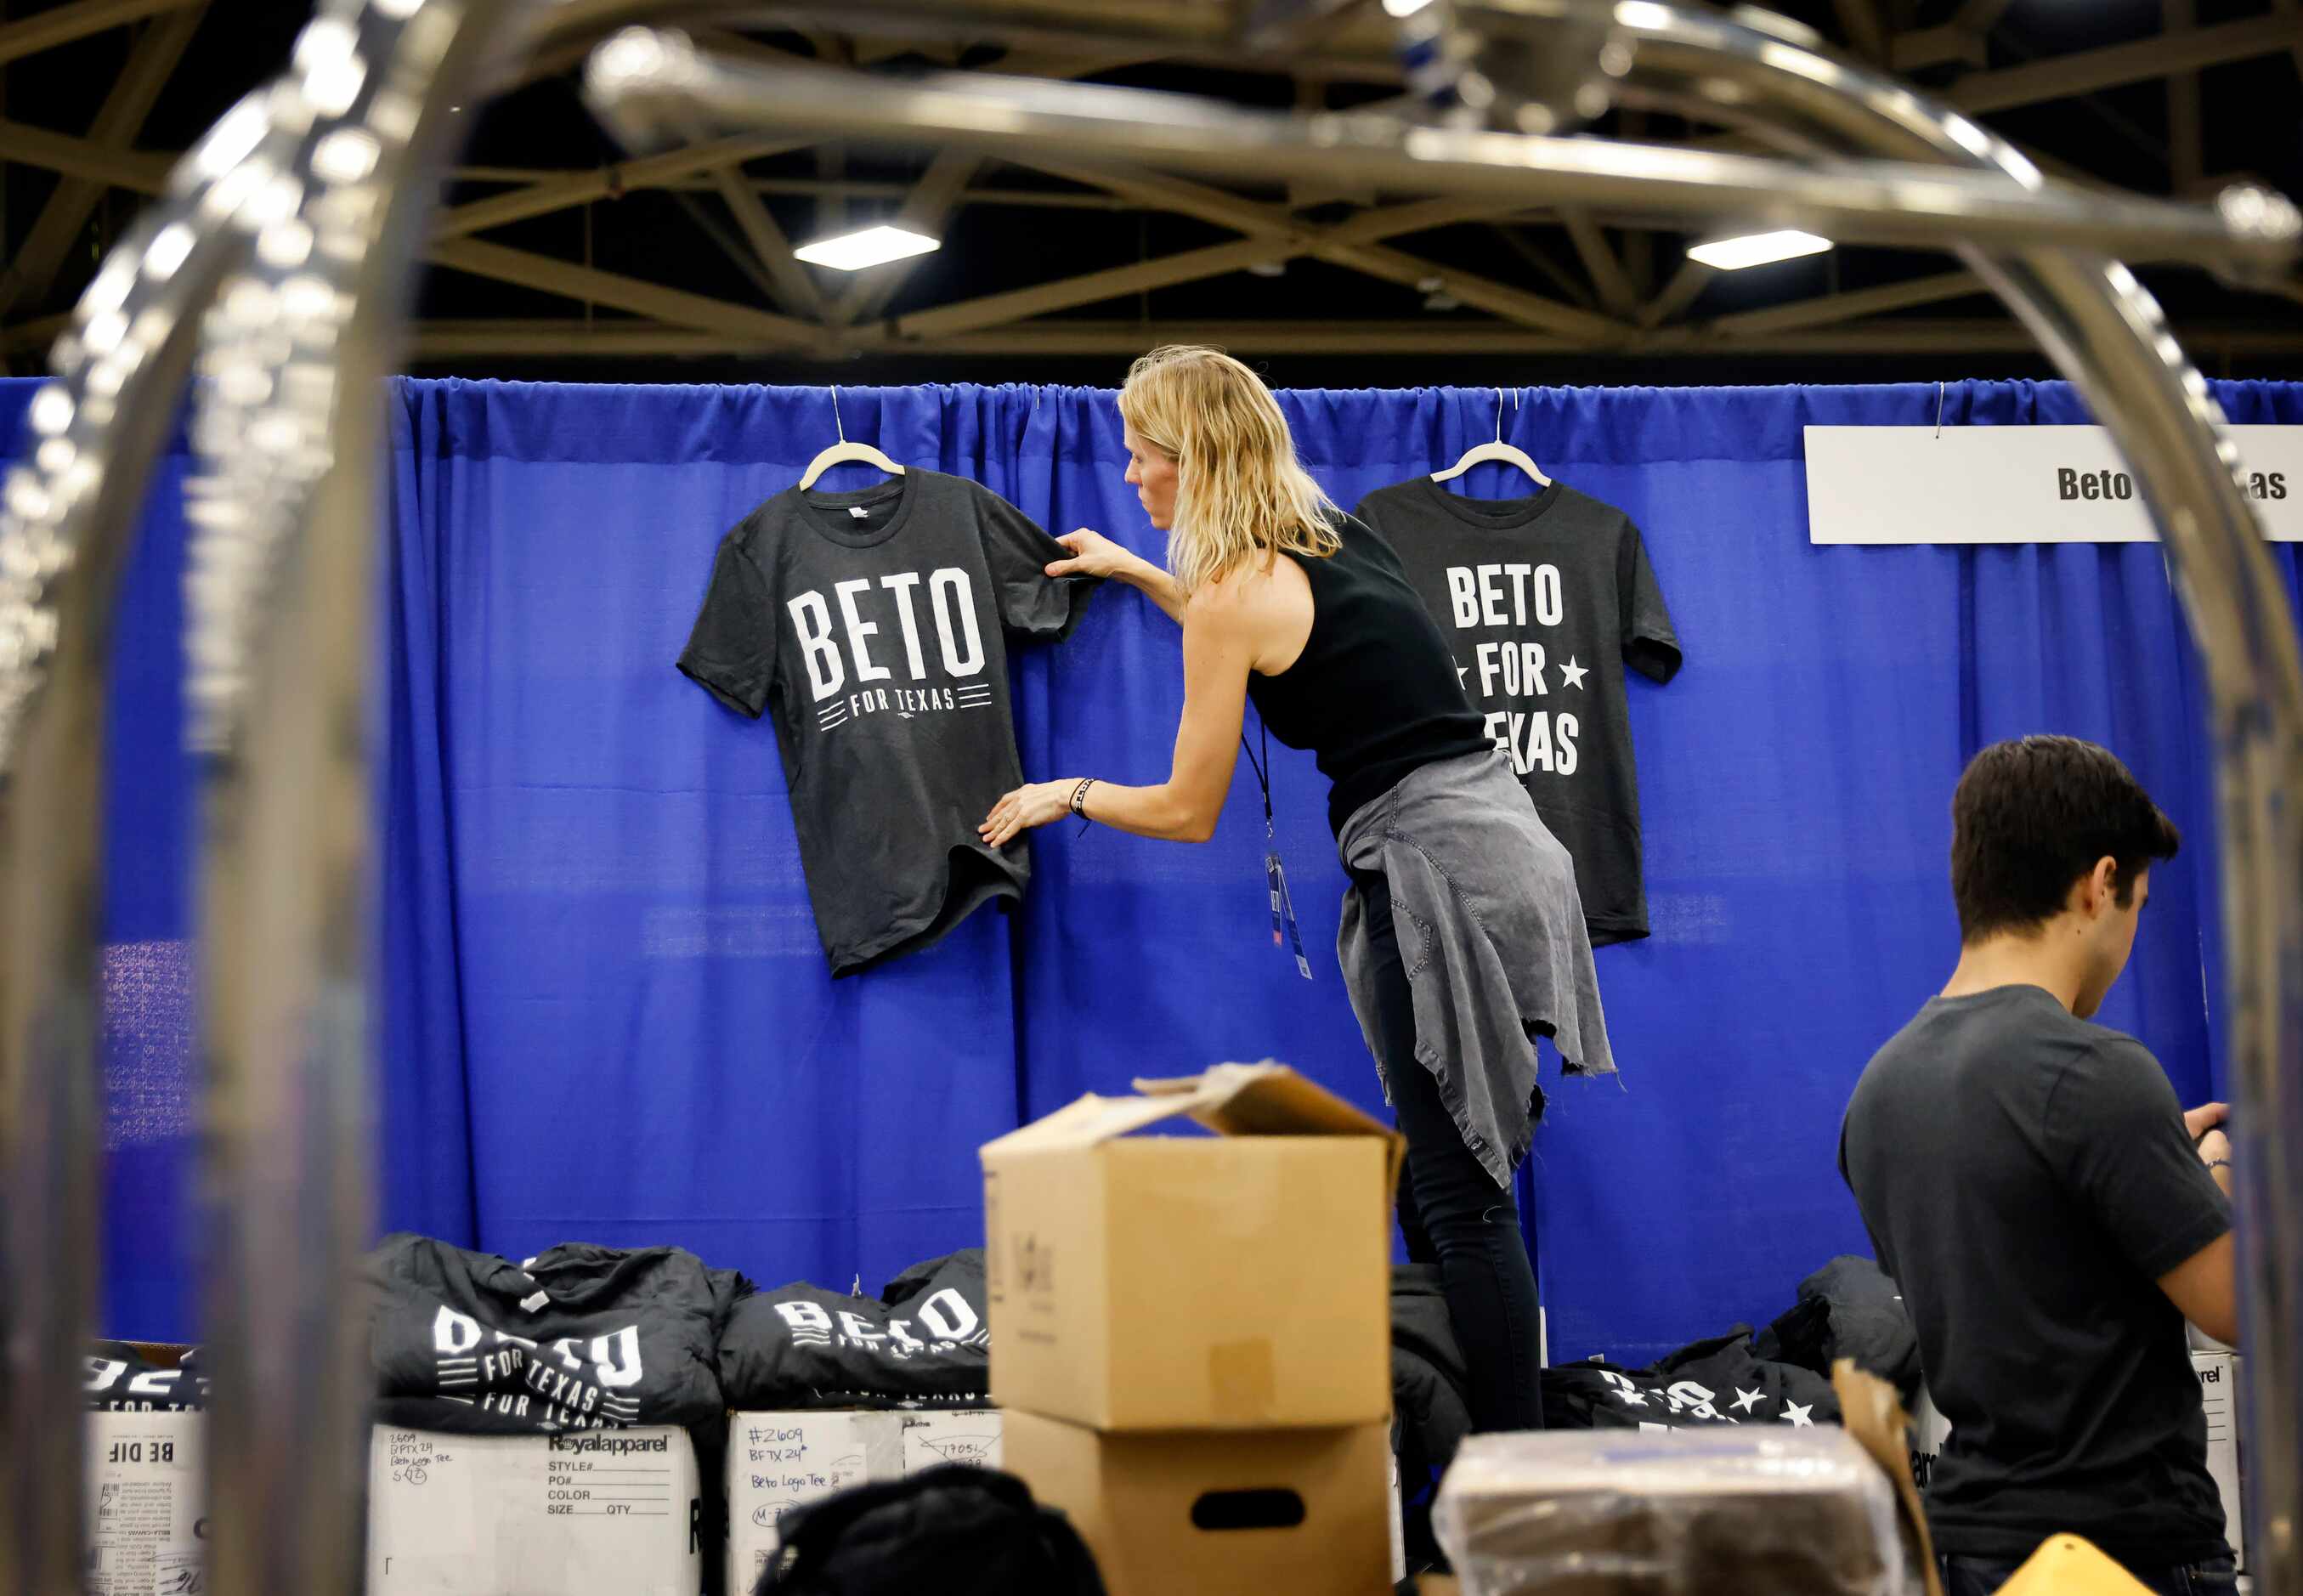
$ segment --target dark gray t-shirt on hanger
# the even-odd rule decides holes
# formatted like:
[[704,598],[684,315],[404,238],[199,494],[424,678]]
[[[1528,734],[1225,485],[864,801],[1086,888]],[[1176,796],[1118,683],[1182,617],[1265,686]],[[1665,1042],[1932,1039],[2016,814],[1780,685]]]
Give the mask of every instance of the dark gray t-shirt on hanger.
[[1683,661],[1679,643],[1637,528],[1623,511],[1557,482],[1531,497],[1497,501],[1464,499],[1424,477],[1371,493],[1354,511],[1390,544],[1452,646],[1464,688],[1498,747],[1508,753],[1540,816],[1573,858],[1590,942],[1596,946],[1647,936],[1637,774],[1624,688],[1626,663],[1658,682],[1668,682]]
[[1898,1283],[1917,1332],[1928,1392],[1953,1428],[1928,1483],[1928,1515],[1940,1552],[2020,1561],[2052,1533],[2077,1533],[2135,1569],[2169,1568],[2226,1555],[2221,1498],[2206,1469],[2206,1423],[2181,1313],[2155,1282],[2231,1229],[2231,1209],[2190,1142],[2174,1091],[2155,1058],[2132,1037],[2077,1018],[2044,988],[2017,984],[1930,1002],[1869,1062],[1843,1120],[1839,1160],[1882,1267]]
[[878,486],[855,492],[785,490],[757,507],[721,539],[707,593],[678,667],[724,704],[755,719],[772,705],[803,864],[819,932],[835,977],[932,944],[985,901],[1018,896],[1030,875],[1024,839],[1000,850],[983,845],[975,830],[1000,796],[1023,783],[1009,700],[1005,633],[1059,639],[1076,624],[1094,583],[1047,578],[1042,568],[1067,553],[1019,511],[975,482],[915,468]]

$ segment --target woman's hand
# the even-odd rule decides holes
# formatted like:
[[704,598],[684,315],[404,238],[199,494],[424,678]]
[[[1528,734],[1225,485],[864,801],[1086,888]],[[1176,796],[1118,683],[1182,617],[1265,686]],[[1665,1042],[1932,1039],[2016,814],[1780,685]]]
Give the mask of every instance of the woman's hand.
[[2186,1130],[2197,1144],[2209,1131],[2225,1123],[2228,1118],[2228,1105],[2222,1102],[2211,1102],[2184,1112]]
[[1071,553],[1072,558],[1050,562],[1043,568],[1049,578],[1087,577],[1115,579],[1142,590],[1171,619],[1181,621],[1185,596],[1168,573],[1092,529],[1082,528],[1055,540]]
[[1077,781],[1028,784],[1002,797],[994,806],[978,832],[985,842],[994,848],[1003,848],[1022,832],[1060,819],[1069,813],[1069,798]]
[[1093,529],[1082,528],[1055,540],[1072,553],[1072,558],[1051,562],[1043,569],[1049,578],[1076,577],[1111,578],[1123,576],[1141,563],[1138,556]]

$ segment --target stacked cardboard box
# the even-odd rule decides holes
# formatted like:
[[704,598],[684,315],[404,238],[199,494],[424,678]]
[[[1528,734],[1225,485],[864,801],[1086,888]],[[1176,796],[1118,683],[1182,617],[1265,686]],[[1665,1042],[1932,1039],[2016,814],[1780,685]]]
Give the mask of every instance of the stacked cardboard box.
[[747,1596],[781,1547],[780,1523],[788,1514],[852,1486],[900,1478],[949,1463],[998,1469],[1001,1465],[1002,1415],[991,1411],[894,1412],[890,1411],[739,1412],[730,1414],[727,1457],[728,1542],[727,1589],[730,1596]]
[[2207,1468],[2218,1488],[2226,1517],[2226,1538],[2238,1555],[2240,1570],[2250,1567],[2246,1548],[2245,1500],[2240,1415],[2241,1360],[2234,1352],[2193,1352],[2190,1359],[2200,1381],[2207,1426]]
[[88,1596],[151,1596],[151,1592],[204,1590],[206,1535],[204,1452],[207,1436],[206,1382],[184,1364],[193,1347],[180,1343],[99,1342],[88,1357],[84,1389],[87,1394],[84,1586]]
[[207,1420],[201,1411],[96,1411],[87,1415],[87,1542],[84,1588],[89,1596],[151,1596],[154,1592],[204,1590],[205,1540],[203,1457]]
[[[1390,1203],[1403,1144],[1379,1124],[1280,1066],[1225,1066],[1181,1082],[1136,1082],[1139,1096],[1085,1099],[984,1147],[991,1395],[1003,1412],[1004,1465],[1069,1516],[1094,1552],[1112,1596],[1191,1590],[1207,1596],[1293,1590],[1375,1596],[1392,1586],[1388,1286]],[[1216,1136],[1130,1135],[1188,1118]]]
[[666,1427],[590,1431],[544,1436],[462,1435],[377,1425],[371,1439],[367,1591],[374,1596],[693,1596],[701,1588],[704,1509],[696,1451],[687,1431]]

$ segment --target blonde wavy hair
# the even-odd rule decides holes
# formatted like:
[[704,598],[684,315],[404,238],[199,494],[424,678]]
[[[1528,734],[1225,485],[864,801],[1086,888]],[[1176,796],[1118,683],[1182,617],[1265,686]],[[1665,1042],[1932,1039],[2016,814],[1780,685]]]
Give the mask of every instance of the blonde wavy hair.
[[1186,595],[1260,557],[1268,570],[1280,553],[1322,558],[1335,555],[1341,545],[1330,519],[1341,511],[1299,463],[1286,418],[1268,387],[1249,367],[1215,348],[1172,344],[1153,350],[1135,361],[1118,398],[1120,412],[1140,439],[1176,462],[1179,479],[1167,553],[1168,569]]

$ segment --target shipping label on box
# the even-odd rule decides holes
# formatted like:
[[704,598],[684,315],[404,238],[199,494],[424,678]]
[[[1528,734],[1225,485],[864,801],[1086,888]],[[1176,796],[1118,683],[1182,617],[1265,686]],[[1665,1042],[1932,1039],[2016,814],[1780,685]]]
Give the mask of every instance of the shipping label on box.
[[88,1596],[183,1596],[205,1590],[204,1450],[207,1416],[198,1412],[103,1413],[88,1414],[87,1543],[84,1589]]
[[703,1503],[694,1444],[679,1428],[649,1427],[540,1436],[474,1436],[376,1426],[370,1440],[369,1596],[694,1596],[701,1583]]
[[949,1464],[999,1470],[1002,1460],[1002,1415],[995,1410],[967,1412],[910,1413],[897,1414],[900,1423],[902,1474],[907,1476]]
[[2239,1410],[2240,1361],[2234,1354],[2194,1352],[2191,1362],[2200,1381],[2207,1428],[2207,1469],[2221,1496],[2226,1520],[2226,1538],[2239,1558],[2241,1569],[2247,1567]]
[[[983,1147],[992,1395],[999,1405],[1111,1431],[1344,1427],[1389,1416],[1389,1316],[1390,1208],[1402,1144],[1375,1120],[1282,1067],[1226,1065],[1183,1082],[1137,1082],[1140,1097],[1085,1099]],[[1131,1135],[1182,1116],[1218,1133],[1215,1137]]]
[[994,1411],[873,1412],[737,1412],[730,1419],[727,1472],[729,1510],[728,1584],[732,1596],[745,1596],[781,1549],[780,1524],[788,1515],[854,1485],[897,1479],[951,1463],[998,1469],[1001,1455],[1001,1414]]

